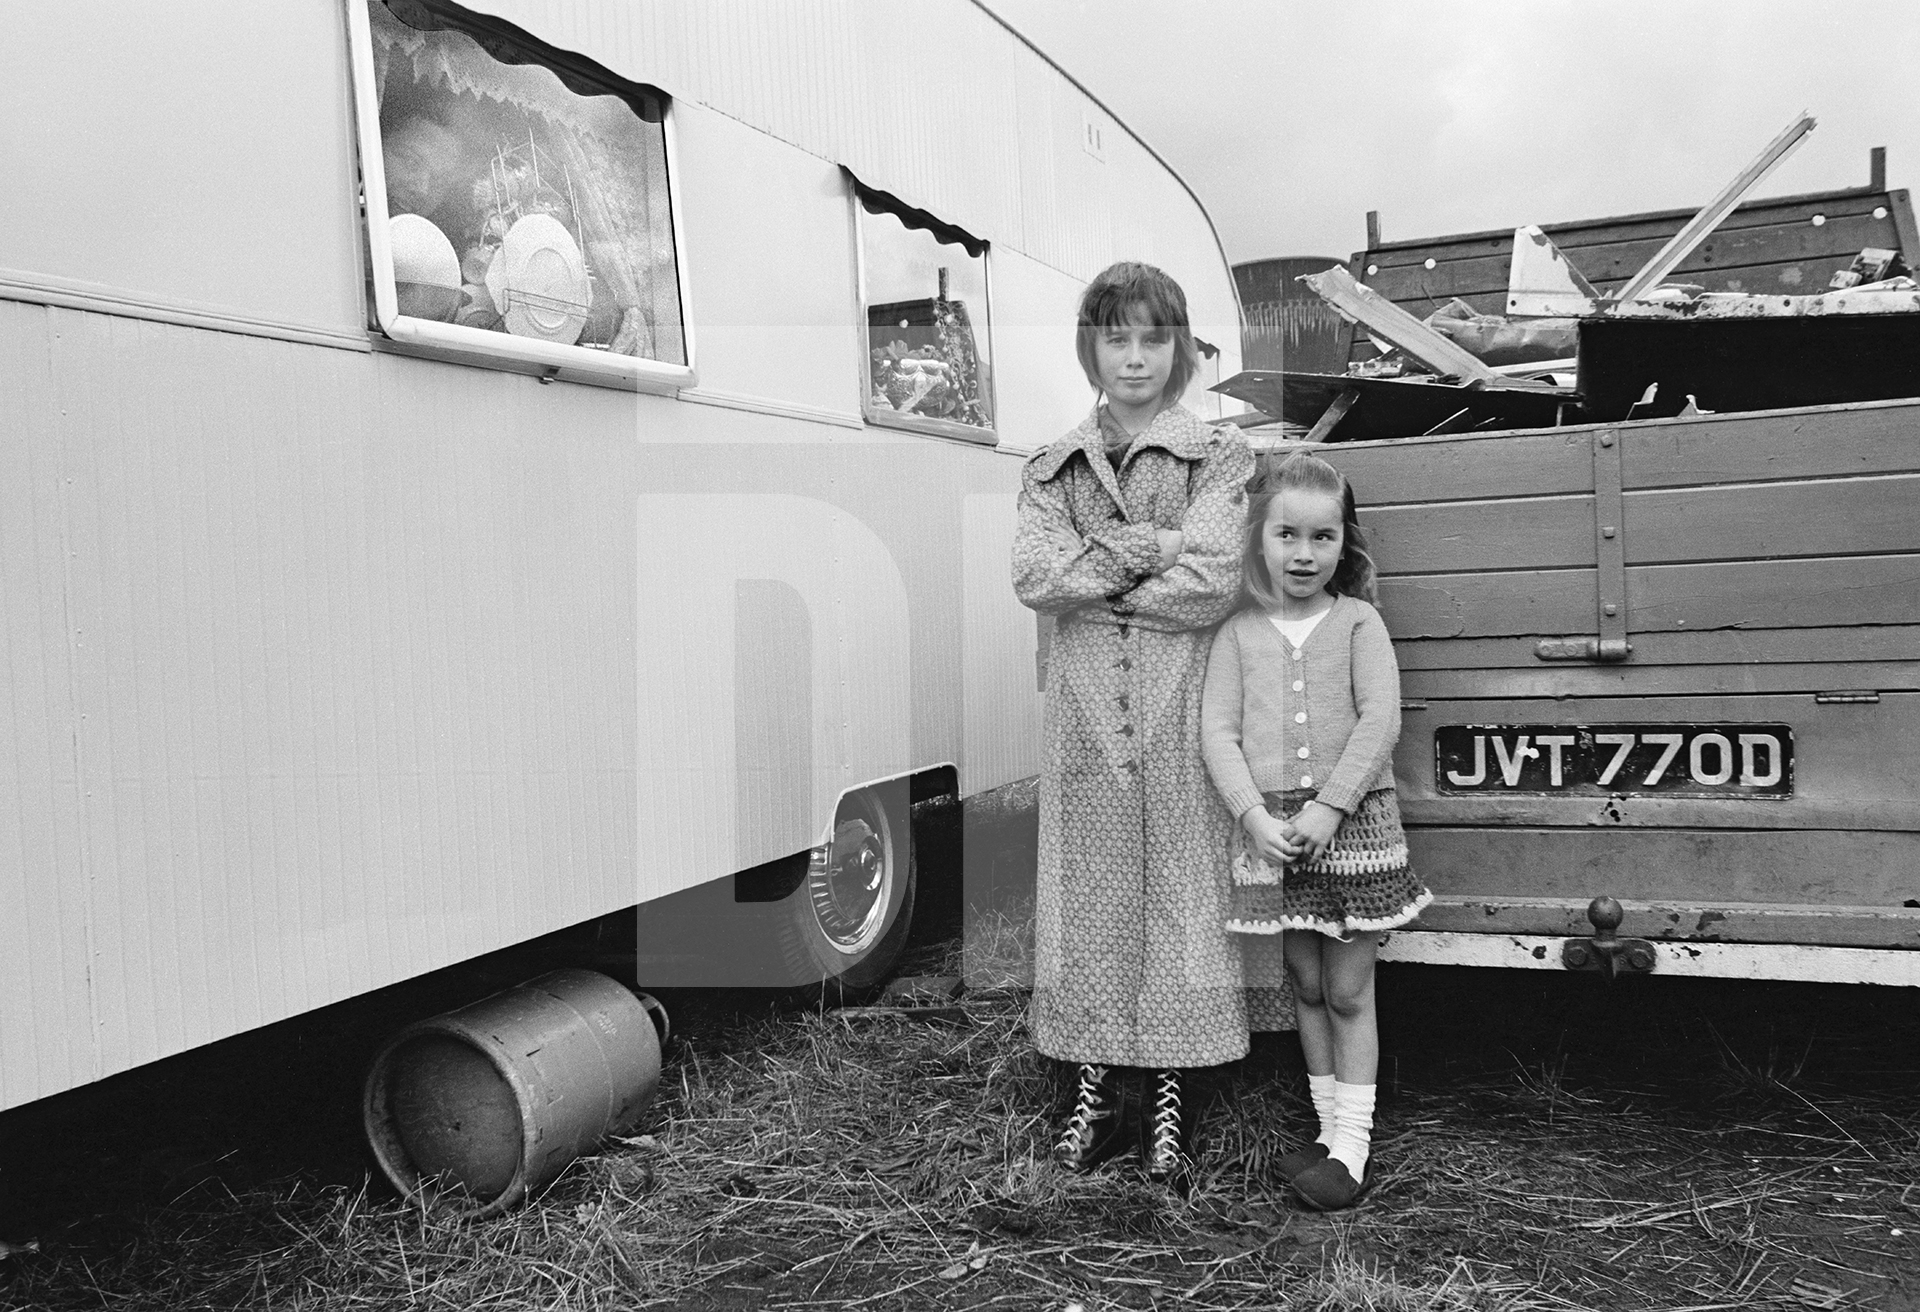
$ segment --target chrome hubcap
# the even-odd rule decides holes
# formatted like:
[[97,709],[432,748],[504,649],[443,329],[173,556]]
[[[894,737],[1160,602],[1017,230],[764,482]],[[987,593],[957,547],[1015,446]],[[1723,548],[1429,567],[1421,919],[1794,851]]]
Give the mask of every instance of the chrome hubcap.
[[836,950],[850,955],[868,948],[881,932],[891,879],[889,848],[885,835],[866,819],[855,817],[837,824],[831,843],[822,851],[817,851],[809,869],[809,894],[821,931]]

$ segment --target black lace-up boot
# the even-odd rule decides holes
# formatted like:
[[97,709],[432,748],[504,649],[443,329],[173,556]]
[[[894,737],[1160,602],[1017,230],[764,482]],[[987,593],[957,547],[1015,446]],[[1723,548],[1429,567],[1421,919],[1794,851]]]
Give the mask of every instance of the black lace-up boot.
[[1053,1151],[1054,1160],[1067,1169],[1076,1172],[1089,1171],[1129,1147],[1125,1130],[1123,1096],[1109,1067],[1083,1064],[1079,1068],[1079,1084],[1074,1108]]
[[1170,1185],[1184,1194],[1191,1182],[1191,1116],[1185,1104],[1180,1073],[1172,1068],[1150,1071],[1140,1130],[1140,1149],[1149,1180]]

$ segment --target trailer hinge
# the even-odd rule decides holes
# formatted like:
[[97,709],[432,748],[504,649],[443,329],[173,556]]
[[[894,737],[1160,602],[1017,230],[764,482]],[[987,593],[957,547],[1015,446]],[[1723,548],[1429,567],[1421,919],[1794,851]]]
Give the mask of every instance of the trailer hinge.
[[1597,933],[1591,938],[1568,939],[1562,946],[1562,963],[1567,969],[1597,971],[1610,981],[1619,973],[1650,973],[1656,965],[1657,956],[1651,943],[1642,939],[1620,939],[1614,934],[1624,917],[1623,908],[1614,898],[1602,896],[1590,902],[1587,914]]
[[1628,638],[1624,535],[1623,444],[1616,429],[1603,429],[1594,433],[1592,449],[1595,517],[1597,638],[1545,638],[1536,643],[1535,658],[1545,661],[1570,661],[1619,662],[1630,658],[1632,648]]
[[1616,662],[1626,660],[1631,653],[1631,644],[1622,639],[1611,641],[1601,638],[1550,638],[1538,640],[1535,650],[1536,659],[1547,661],[1581,661]]
[[1623,445],[1615,430],[1607,429],[1595,433],[1593,455],[1596,537],[1599,648],[1601,652],[1619,651],[1621,660],[1630,649],[1627,639],[1624,533]]

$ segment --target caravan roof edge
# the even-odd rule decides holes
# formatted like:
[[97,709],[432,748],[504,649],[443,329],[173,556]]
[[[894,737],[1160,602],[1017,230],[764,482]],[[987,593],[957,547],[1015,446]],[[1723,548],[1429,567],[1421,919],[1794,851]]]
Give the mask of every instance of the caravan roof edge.
[[[1233,263],[1227,254],[1215,223],[1204,201],[1176,168],[1096,94],[1030,38],[983,0],[970,0],[973,5],[1044,61],[1131,136],[1181,187],[1193,201],[1206,223],[1224,265],[1230,270]],[[1244,308],[1241,304],[1237,283],[1230,275],[1228,280],[1237,311],[1244,320]]]

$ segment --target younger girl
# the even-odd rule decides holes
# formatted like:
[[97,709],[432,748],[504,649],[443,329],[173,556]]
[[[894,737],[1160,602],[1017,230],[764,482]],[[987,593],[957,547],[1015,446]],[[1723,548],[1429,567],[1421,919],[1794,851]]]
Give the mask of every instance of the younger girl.
[[[1040,1052],[1079,1065],[1079,1095],[1053,1155],[1068,1170],[1086,1170],[1130,1147],[1121,1078],[1125,1067],[1147,1070],[1140,1145],[1151,1178],[1181,1184],[1190,1154],[1190,1108],[1179,1070],[1230,1062],[1247,1053],[1249,1026],[1240,945],[1224,927],[1229,911],[1228,842],[1233,823],[1209,784],[1199,753],[1200,691],[1211,629],[1232,610],[1240,585],[1239,540],[1252,457],[1238,431],[1211,427],[1177,404],[1198,366],[1185,297],[1177,283],[1155,267],[1124,262],[1106,269],[1085,289],[1078,317],[1078,361],[1104,404],[1025,466],[1013,552],[1013,584],[1022,603],[1055,619],[1046,677],[1031,1029]],[[1250,996],[1257,1010],[1284,1006],[1277,971],[1273,988]],[[1262,1015],[1256,1027],[1283,1025],[1284,1015]]]
[[1278,1168],[1305,1202],[1320,1209],[1350,1206],[1366,1184],[1378,1055],[1373,978],[1378,931],[1408,923],[1432,899],[1410,869],[1393,786],[1392,754],[1399,730],[1399,676],[1387,631],[1374,606],[1374,568],[1356,518],[1354,494],[1341,473],[1317,457],[1296,453],[1262,476],[1249,502],[1243,549],[1247,605],[1220,629],[1211,651],[1204,690],[1203,749],[1211,777],[1237,820],[1229,930],[1251,935],[1285,934],[1285,955],[1320,1133],[1315,1143],[1282,1159]]

